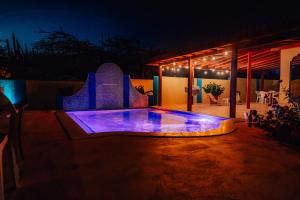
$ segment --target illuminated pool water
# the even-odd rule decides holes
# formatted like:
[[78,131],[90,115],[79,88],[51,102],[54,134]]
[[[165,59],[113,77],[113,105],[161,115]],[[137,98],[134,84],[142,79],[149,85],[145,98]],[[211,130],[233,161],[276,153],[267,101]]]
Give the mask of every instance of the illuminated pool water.
[[200,132],[206,132],[211,130],[220,129],[222,122],[229,119],[201,114],[195,114],[186,112],[163,110],[152,108],[146,108],[144,109],[134,109],[112,110],[83,111],[66,112],[68,116],[72,118],[87,134],[107,132],[138,132],[142,133],[153,132],[173,133]]

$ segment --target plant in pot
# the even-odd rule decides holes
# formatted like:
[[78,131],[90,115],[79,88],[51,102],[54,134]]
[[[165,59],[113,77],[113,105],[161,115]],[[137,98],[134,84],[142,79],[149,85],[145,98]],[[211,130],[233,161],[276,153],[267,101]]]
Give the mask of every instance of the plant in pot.
[[213,100],[210,96],[210,103],[212,104],[216,104],[218,100],[218,97],[224,92],[225,88],[222,86],[218,84],[214,83],[210,83],[206,85],[203,88],[204,92],[208,94],[211,94],[214,98]]

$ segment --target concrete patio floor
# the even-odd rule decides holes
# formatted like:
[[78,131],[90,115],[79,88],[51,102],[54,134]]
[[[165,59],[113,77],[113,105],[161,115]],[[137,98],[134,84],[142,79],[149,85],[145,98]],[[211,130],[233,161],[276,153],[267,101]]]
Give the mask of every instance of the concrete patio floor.
[[[229,105],[221,105],[207,104],[197,103],[199,104],[194,104],[192,107],[192,112],[199,113],[207,114],[216,116],[225,117],[229,117]],[[243,119],[244,119],[244,113],[247,112],[252,109],[257,110],[259,113],[264,115],[269,109],[270,107],[269,108],[266,104],[256,103],[251,103],[250,108],[251,109],[246,109],[246,104],[236,105],[236,118]],[[187,109],[187,105],[185,104],[174,104],[172,105],[164,105],[160,107],[164,108],[178,110],[186,111]]]
[[260,129],[248,128],[245,123],[237,123],[238,130],[228,135],[212,137],[192,138],[167,138],[111,137],[72,141],[68,140],[57,120],[53,111],[27,111],[25,115],[23,130],[23,134],[25,153],[25,160],[21,167],[21,188],[7,193],[7,199],[82,199],[101,199],[105,200],[116,199],[151,199],[155,200],[164,199],[281,199],[300,199],[300,153],[288,148],[265,136]]

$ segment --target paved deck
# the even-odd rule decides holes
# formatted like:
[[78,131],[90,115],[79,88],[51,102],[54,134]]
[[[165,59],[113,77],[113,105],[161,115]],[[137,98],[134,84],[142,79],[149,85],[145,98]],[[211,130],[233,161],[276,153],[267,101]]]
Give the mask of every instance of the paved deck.
[[28,199],[32,200],[39,199],[101,199],[105,200],[116,199],[151,199],[155,200],[164,199],[282,199],[300,199],[300,153],[283,146],[268,138],[258,129],[248,129],[244,123],[238,123],[239,130],[228,135],[202,138],[146,138],[117,136],[69,142],[52,111],[30,111],[25,113],[25,119],[23,136],[25,148],[25,161],[22,166],[21,183],[22,187],[15,191],[10,191],[7,195],[7,199]]
[[[229,105],[224,105],[204,104],[200,103],[198,104],[194,104],[192,107],[193,112],[206,114],[223,117],[229,117]],[[255,109],[256,110],[261,114],[265,114],[269,109],[269,108],[266,104],[256,103],[251,103],[250,109],[246,108],[246,104],[236,105],[236,118],[243,119],[244,119],[244,113],[249,111],[251,109]],[[187,105],[185,104],[176,104],[172,105],[163,105],[162,108],[172,109],[177,110],[181,110],[186,111],[187,109]]]

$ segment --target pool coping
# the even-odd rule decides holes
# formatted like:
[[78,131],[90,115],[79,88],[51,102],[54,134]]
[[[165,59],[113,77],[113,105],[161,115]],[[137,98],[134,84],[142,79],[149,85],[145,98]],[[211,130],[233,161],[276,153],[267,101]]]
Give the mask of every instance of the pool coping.
[[[132,132],[126,131],[122,132],[103,132],[88,134],[83,130],[83,128],[78,125],[64,110],[59,110],[55,112],[55,113],[58,120],[60,124],[66,133],[69,139],[74,140],[82,139],[95,138],[111,136],[128,136],[151,137],[166,137],[179,138],[204,137],[217,136],[227,134],[232,132],[236,130],[234,123],[234,118],[229,118],[224,120],[220,122],[219,128],[201,132],[179,132],[181,133],[173,132]],[[188,114],[198,114],[190,112],[174,110],[162,108],[148,107],[154,109],[174,112],[178,112]]]

